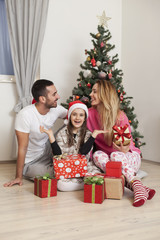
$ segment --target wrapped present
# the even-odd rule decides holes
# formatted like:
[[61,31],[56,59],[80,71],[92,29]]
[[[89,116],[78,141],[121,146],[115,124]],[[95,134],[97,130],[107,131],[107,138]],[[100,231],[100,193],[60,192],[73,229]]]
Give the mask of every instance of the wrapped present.
[[131,140],[131,134],[130,134],[128,126],[130,125],[126,124],[124,125],[126,126],[121,127],[115,126],[117,125],[113,126],[113,141],[115,144],[120,146],[121,145],[121,141],[124,146],[129,144]]
[[119,162],[110,161],[106,163],[106,176],[113,177],[115,177],[120,178],[122,174],[122,164],[123,163]]
[[74,155],[66,155],[66,154],[64,155],[54,156],[53,162],[55,174],[56,179],[62,179],[80,177],[84,177],[87,172],[87,160],[85,157],[85,155],[76,154]]
[[124,191],[124,184],[125,180],[123,175],[122,174],[120,178],[109,177],[105,177],[104,179],[105,183],[105,186],[106,198],[111,199],[121,199],[123,195]]
[[91,177],[86,177],[84,180],[84,202],[87,203],[96,203],[100,204],[104,201],[105,197],[104,179],[104,177],[100,176],[99,176],[89,176]]
[[43,176],[38,176],[34,178],[34,194],[42,198],[56,196],[57,194],[57,179],[53,178],[50,177],[48,173]]

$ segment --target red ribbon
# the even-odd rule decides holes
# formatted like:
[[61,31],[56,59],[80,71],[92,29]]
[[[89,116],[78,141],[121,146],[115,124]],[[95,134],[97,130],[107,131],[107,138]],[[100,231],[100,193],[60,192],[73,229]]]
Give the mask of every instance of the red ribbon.
[[130,125],[126,124],[125,123],[124,127],[119,127],[115,126],[117,125],[113,126],[113,130],[117,131],[116,132],[115,134],[114,132],[114,136],[116,136],[115,139],[118,140],[119,140],[120,136],[122,139],[122,144],[124,141],[124,137],[125,137],[129,139],[131,138],[131,134],[129,133],[125,133],[125,131],[128,127]]

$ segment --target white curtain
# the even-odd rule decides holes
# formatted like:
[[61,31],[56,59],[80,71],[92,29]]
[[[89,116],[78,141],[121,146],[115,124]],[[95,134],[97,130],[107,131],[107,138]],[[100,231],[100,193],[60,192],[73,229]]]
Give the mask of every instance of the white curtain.
[[6,5],[7,17],[9,32],[11,48],[12,57],[16,82],[17,90],[19,96],[19,100],[17,104],[14,108],[15,112],[19,112],[22,108],[30,104],[32,99],[31,94],[31,88],[35,79],[37,72],[39,64],[41,47],[42,45],[45,30],[48,8],[49,0],[5,0]]

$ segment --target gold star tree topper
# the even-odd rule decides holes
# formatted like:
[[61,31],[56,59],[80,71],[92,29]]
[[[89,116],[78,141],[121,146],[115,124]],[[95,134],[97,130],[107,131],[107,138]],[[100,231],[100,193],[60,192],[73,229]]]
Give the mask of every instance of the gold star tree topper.
[[102,16],[97,16],[97,17],[99,20],[99,25],[108,27],[107,22],[107,21],[111,19],[110,17],[107,17],[105,11],[103,11]]

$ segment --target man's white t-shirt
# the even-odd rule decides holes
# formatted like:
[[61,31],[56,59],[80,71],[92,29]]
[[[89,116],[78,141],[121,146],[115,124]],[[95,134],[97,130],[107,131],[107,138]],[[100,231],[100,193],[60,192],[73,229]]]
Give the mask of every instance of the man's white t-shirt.
[[49,112],[45,115],[41,115],[38,111],[34,104],[33,104],[24,108],[20,111],[16,117],[15,126],[15,130],[26,133],[29,133],[29,140],[25,161],[25,163],[28,163],[36,159],[38,159],[38,157],[42,155],[45,149],[45,145],[48,139],[48,135],[45,133],[41,133],[40,130],[40,126],[44,126],[45,129],[48,129],[52,127],[57,119],[60,118],[65,118],[67,114],[67,110],[58,104],[56,108],[51,108]]

